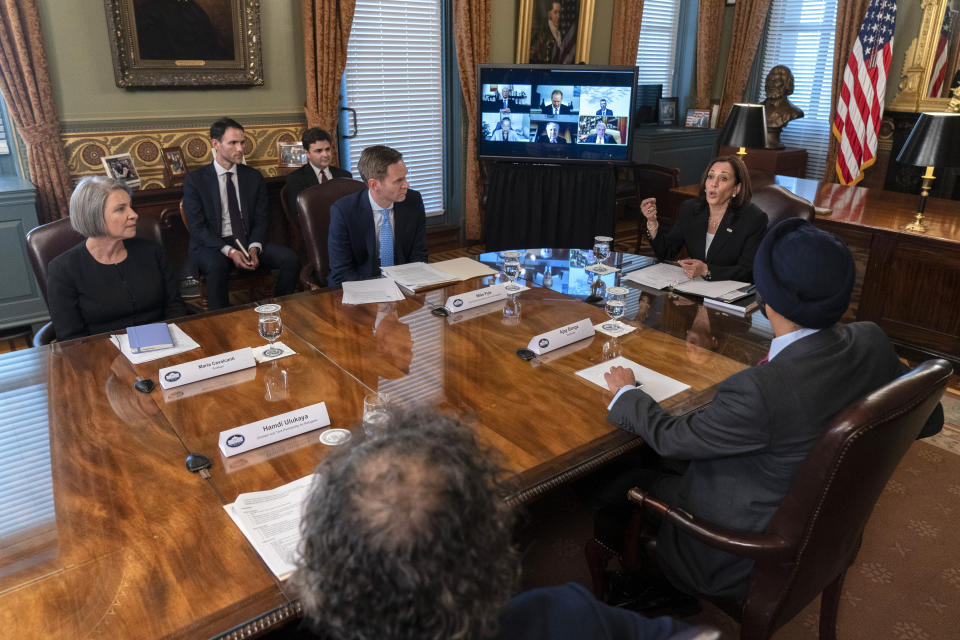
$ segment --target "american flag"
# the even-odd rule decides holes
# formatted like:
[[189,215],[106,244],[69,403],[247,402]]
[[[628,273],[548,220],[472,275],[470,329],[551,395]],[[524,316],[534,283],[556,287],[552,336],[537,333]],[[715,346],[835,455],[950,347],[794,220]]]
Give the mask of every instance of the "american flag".
[[948,47],[951,34],[951,26],[953,22],[953,12],[948,8],[946,12],[940,34],[934,59],[933,73],[932,74],[927,95],[931,97],[939,97],[944,83],[946,71]]
[[892,56],[892,45],[896,14],[896,0],[871,0],[865,18],[843,72],[843,82],[832,127],[833,135],[839,140],[839,147],[836,168],[839,181],[846,185],[855,184],[863,178],[863,170],[874,163],[877,144],[877,135],[881,124],[887,76]]

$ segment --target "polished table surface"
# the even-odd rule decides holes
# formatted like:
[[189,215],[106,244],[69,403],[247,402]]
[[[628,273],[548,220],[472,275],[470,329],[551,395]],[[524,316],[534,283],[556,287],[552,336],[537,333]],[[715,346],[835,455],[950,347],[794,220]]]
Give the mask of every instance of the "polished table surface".
[[[637,439],[605,423],[605,392],[572,373],[618,353],[691,385],[691,389],[662,403],[670,412],[683,413],[709,402],[715,384],[746,365],[719,352],[720,316],[714,316],[713,341],[703,341],[704,308],[683,299],[635,289],[632,318],[641,328],[615,341],[601,334],[526,363],[514,354],[534,335],[587,317],[596,323],[606,318],[603,309],[537,284],[513,299],[443,318],[429,313],[451,294],[481,287],[490,277],[411,296],[393,305],[342,306],[340,291],[298,294],[281,300],[285,327],[281,340],[297,354],[251,369],[171,390],[141,394],[132,387],[138,377],[156,379],[160,367],[262,343],[251,306],[177,321],[201,348],[134,367],[102,335],[0,356],[0,395],[5,401],[0,446],[0,626],[21,638],[112,636],[126,638],[209,637],[279,607],[291,607],[296,595],[270,573],[222,508],[242,492],[269,489],[309,474],[328,450],[315,431],[227,459],[216,446],[220,430],[324,401],[333,426],[351,429],[355,439],[366,437],[358,426],[363,396],[373,390],[386,391],[401,404],[424,403],[458,413],[513,473],[513,502],[521,503],[581,475],[640,444]],[[726,327],[764,350],[769,337],[749,319],[737,319]],[[189,452],[203,453],[214,460],[209,479],[187,472],[183,461]],[[630,256],[613,255],[608,263],[630,262]],[[527,261],[528,276],[534,281],[537,265]]]

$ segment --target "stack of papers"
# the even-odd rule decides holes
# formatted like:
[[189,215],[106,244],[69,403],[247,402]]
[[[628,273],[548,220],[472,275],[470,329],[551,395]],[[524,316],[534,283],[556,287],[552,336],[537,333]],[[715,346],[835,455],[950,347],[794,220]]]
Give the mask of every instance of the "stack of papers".
[[707,281],[700,277],[690,279],[685,276],[681,267],[676,265],[661,262],[629,273],[623,279],[656,289],[662,289],[670,287],[676,290],[704,297],[720,298],[731,292],[744,287],[748,287],[749,283],[730,280],[715,280]]
[[423,262],[416,262],[380,268],[386,277],[393,280],[398,284],[412,291],[458,281],[460,279],[438,270]]
[[429,264],[434,269],[445,274],[450,278],[460,281],[464,281],[472,278],[490,275],[497,275],[497,271],[478,261],[467,257],[461,257],[453,259]]
[[690,388],[690,386],[677,380],[668,377],[638,364],[626,358],[621,356],[576,372],[577,375],[605,389],[607,388],[606,383],[603,377],[614,366],[626,367],[632,370],[643,391],[653,398],[655,402],[660,402]]
[[169,324],[168,326],[173,343],[173,347],[137,353],[131,351],[127,334],[115,334],[110,336],[111,341],[128,359],[133,364],[140,364],[199,348],[199,344],[182,331],[176,324]]
[[342,300],[343,304],[359,304],[400,301],[404,299],[404,295],[397,286],[396,282],[389,278],[376,278],[370,280],[347,282],[342,282],[343,296]]
[[300,524],[302,516],[302,507],[308,496],[313,478],[312,474],[272,490],[240,494],[235,502],[223,507],[274,574],[281,579],[286,579],[296,568],[297,549],[300,539]]

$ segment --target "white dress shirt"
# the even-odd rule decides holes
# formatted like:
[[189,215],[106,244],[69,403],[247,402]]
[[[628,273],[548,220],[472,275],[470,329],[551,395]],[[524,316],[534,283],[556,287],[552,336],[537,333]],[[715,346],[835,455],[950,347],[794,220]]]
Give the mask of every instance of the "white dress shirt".
[[322,175],[325,175],[328,180],[332,180],[333,178],[332,172],[330,171],[329,166],[322,169],[315,166],[310,163],[311,168],[313,169],[317,177],[318,183],[322,183]]

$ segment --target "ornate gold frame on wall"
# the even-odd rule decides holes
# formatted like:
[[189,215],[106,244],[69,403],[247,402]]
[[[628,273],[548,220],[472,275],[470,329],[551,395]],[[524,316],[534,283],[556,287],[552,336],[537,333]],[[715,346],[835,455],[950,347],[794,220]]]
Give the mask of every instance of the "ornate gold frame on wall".
[[133,0],[104,0],[116,83],[120,88],[141,87],[186,87],[263,85],[260,18],[260,0],[231,0],[232,26],[235,57],[231,60],[176,60],[140,59]]
[[[898,86],[899,91],[889,106],[892,111],[915,112],[946,112],[951,98],[930,98],[925,95],[932,74],[937,45],[948,0],[923,0],[921,5],[922,17],[918,33],[907,49],[902,73]],[[947,78],[948,83],[952,78]]]
[[[531,35],[533,20],[533,9],[535,0],[518,0],[517,43],[515,53],[515,64],[525,64],[529,62]],[[590,49],[595,9],[595,0],[580,0],[580,8],[578,20],[577,43],[574,63],[589,63]]]

